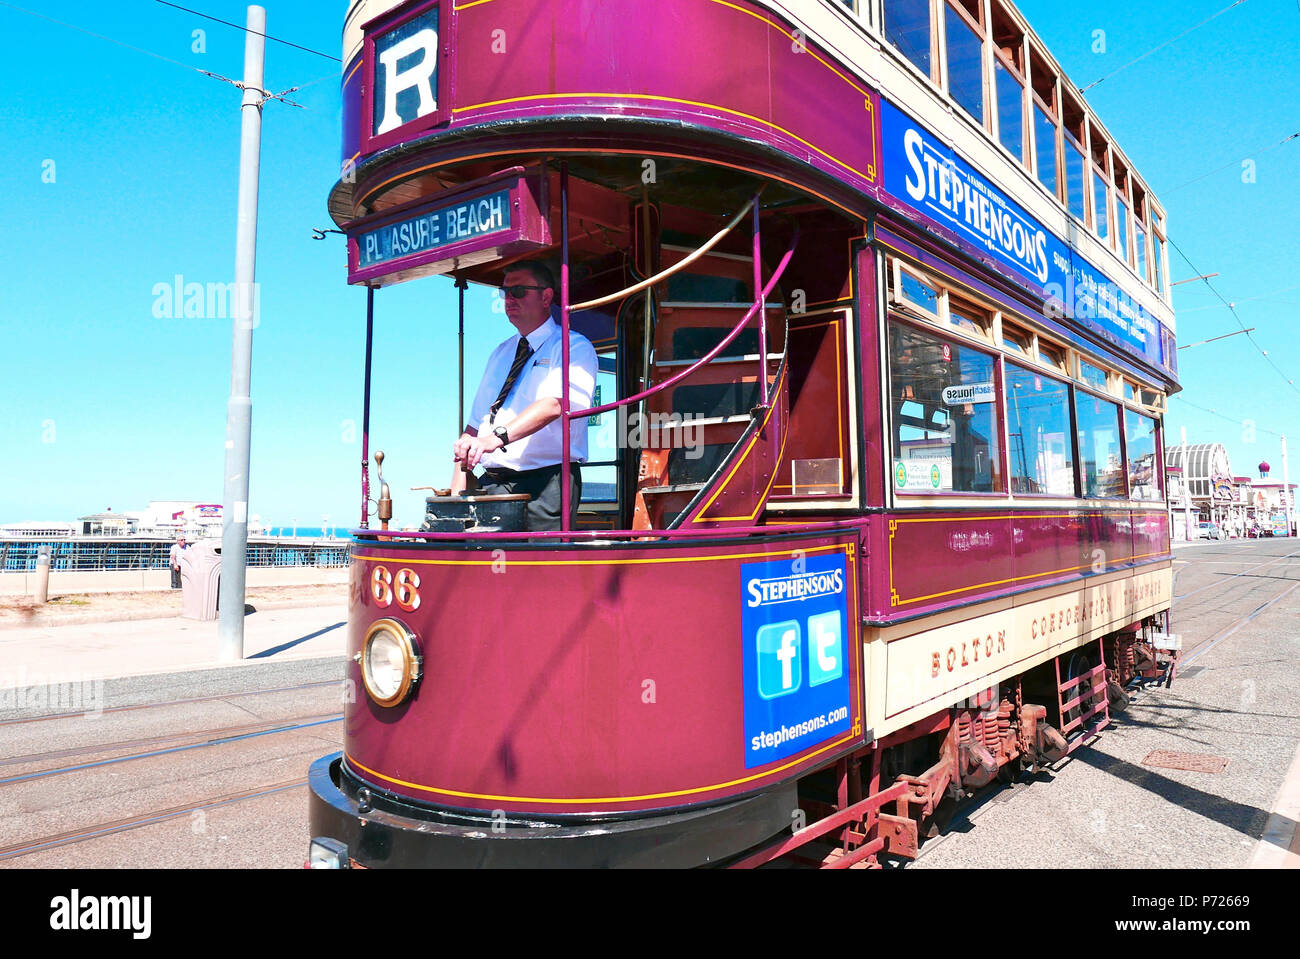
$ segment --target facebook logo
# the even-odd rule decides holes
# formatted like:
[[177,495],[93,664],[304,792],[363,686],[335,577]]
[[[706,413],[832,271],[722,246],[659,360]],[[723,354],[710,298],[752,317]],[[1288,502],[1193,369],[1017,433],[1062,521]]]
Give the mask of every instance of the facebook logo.
[[808,644],[809,686],[814,687],[838,679],[843,675],[843,652],[839,610],[808,617]]
[[763,699],[769,700],[793,694],[802,687],[801,628],[797,621],[762,626],[757,632],[757,669],[759,693]]

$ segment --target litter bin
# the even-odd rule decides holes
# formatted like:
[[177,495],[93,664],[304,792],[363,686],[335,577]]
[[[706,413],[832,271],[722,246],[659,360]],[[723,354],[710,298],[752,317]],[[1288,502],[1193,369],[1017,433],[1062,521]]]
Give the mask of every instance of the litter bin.
[[183,617],[203,621],[217,620],[221,564],[221,549],[220,540],[199,541],[180,554]]

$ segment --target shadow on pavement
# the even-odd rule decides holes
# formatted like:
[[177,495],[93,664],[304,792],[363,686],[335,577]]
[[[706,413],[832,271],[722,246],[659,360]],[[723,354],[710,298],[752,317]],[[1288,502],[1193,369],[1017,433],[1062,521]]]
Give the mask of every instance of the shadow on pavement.
[[248,659],[266,658],[288,650],[294,647],[345,625],[345,622],[338,622],[309,634],[280,645],[246,657]]
[[[1263,838],[1270,815],[1268,811],[1230,800],[1224,797],[1182,784],[1143,767],[1090,750],[1081,750],[1071,758],[1152,792],[1171,803],[1196,813],[1214,822],[1225,825],[1254,840]],[[1293,834],[1296,823],[1287,820],[1286,836]]]

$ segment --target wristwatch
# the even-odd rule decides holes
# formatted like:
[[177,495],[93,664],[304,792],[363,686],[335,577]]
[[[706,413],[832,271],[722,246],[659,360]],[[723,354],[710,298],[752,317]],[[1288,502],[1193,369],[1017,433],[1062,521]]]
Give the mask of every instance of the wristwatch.
[[494,435],[501,441],[501,449],[505,450],[509,441],[509,436],[505,426],[496,426],[493,431]]

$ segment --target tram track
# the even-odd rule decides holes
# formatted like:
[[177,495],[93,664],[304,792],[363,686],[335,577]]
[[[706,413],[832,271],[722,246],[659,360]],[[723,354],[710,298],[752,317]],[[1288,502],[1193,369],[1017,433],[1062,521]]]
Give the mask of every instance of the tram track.
[[[331,686],[341,686],[344,680],[328,680],[294,685],[182,699],[156,703],[140,703],[107,708],[100,711],[95,715],[108,715],[136,711],[209,702],[219,702],[229,700]],[[41,716],[0,720],[0,728],[46,722],[64,719],[85,719],[86,711],[72,711]]]
[[[282,721],[266,724],[250,724],[265,727],[251,731],[231,733],[225,729],[212,730],[201,734],[204,738],[192,743],[165,748],[148,750],[92,762],[52,768],[0,779],[0,787],[28,782],[53,776],[99,768],[131,761],[151,758],[210,747],[225,745],[258,737],[300,730],[342,721],[342,712],[299,722],[286,723]],[[213,736],[213,732],[226,735]],[[88,747],[88,751],[94,751],[94,747]]]
[[[204,745],[241,738],[247,734],[270,731],[280,731],[295,723],[301,724],[341,717],[341,713],[332,712],[263,721],[200,731],[89,745],[54,751],[47,751],[16,756],[0,758],[0,767],[37,763],[44,760],[63,759],[99,753],[110,753],[117,750],[159,746],[169,743],[181,743],[186,740],[195,740],[188,745]],[[0,786],[9,781],[0,779]]]
[[1198,644],[1183,657],[1178,667],[1185,668],[1194,660],[1222,642],[1228,639],[1259,616],[1288,597],[1300,587],[1299,580],[1250,612],[1240,617],[1228,626],[1220,630],[1212,636]]
[[199,811],[212,809],[274,794],[307,785],[307,779],[304,777],[226,794],[121,819],[45,836],[0,848],[0,861],[18,858],[60,847],[160,823]]
[[[1213,588],[1227,585],[1242,577],[1247,576],[1261,569],[1267,568],[1300,556],[1300,551],[1295,551],[1270,560],[1229,576],[1225,579],[1220,579],[1183,594],[1174,596],[1174,602],[1180,602]],[[1214,565],[1213,560],[1209,565]]]

